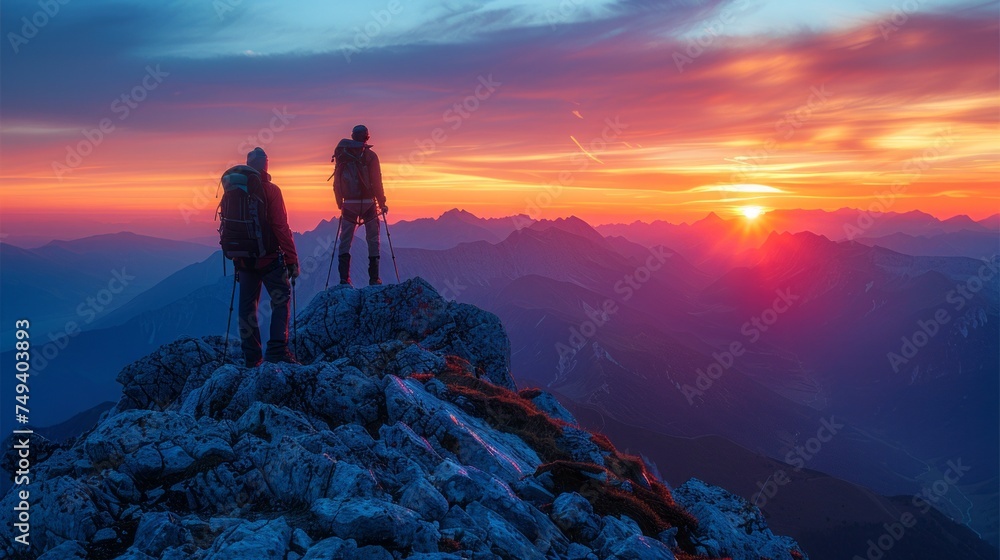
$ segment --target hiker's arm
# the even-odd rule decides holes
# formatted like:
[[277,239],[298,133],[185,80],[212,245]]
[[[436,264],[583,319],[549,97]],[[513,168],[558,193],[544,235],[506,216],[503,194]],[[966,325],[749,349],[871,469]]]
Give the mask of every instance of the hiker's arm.
[[374,152],[369,152],[371,155],[371,161],[369,165],[369,175],[373,193],[377,200],[380,207],[385,208],[386,202],[386,198],[384,193],[381,169],[378,157]]
[[271,223],[272,231],[278,241],[279,247],[284,254],[286,265],[298,264],[298,259],[293,236],[288,224],[287,213],[280,189],[275,186],[271,189],[272,195],[272,199],[269,203],[269,215]]

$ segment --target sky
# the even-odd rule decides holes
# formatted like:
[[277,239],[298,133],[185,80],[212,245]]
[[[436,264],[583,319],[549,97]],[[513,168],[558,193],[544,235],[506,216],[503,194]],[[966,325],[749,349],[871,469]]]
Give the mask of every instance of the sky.
[[268,151],[273,181],[282,188],[293,229],[305,231],[336,213],[328,178],[333,147],[356,124],[365,123],[382,164],[390,216],[395,220],[437,215],[455,206],[488,218],[523,213],[537,219],[576,215],[594,224],[640,220],[694,221],[710,212],[737,217],[746,208],[920,210],[945,218],[963,213],[980,220],[1000,211],[997,152],[1000,33],[997,2],[816,0],[478,0],[391,0],[349,4],[312,0],[182,0],[158,3],[116,0],[4,1],[0,55],[0,235],[72,237],[124,229],[178,239],[212,237],[219,174],[257,145]]

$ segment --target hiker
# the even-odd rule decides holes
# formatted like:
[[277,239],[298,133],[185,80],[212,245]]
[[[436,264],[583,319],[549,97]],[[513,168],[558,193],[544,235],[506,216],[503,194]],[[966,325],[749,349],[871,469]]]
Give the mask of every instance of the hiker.
[[[222,239],[224,254],[227,250],[226,223],[239,225],[230,228],[228,247],[233,259],[240,288],[239,301],[239,329],[246,367],[255,367],[264,361],[297,363],[294,355],[288,347],[291,282],[300,275],[298,258],[281,191],[271,180],[266,153],[259,146],[247,154],[247,165],[234,167],[222,178],[228,194],[234,188],[228,183],[236,183],[236,194],[242,188],[244,198],[227,200],[224,195],[220,214],[223,222]],[[270,334],[266,352],[262,357],[261,339],[257,314],[262,284],[267,290],[271,301]]]
[[357,125],[352,130],[351,139],[342,139],[337,146],[331,159],[335,164],[333,189],[338,209],[342,211],[339,234],[338,269],[341,284],[351,284],[350,275],[351,247],[356,228],[364,224],[369,256],[369,285],[382,284],[379,274],[380,260],[380,232],[379,215],[388,213],[378,157],[367,143],[370,137],[367,126]]

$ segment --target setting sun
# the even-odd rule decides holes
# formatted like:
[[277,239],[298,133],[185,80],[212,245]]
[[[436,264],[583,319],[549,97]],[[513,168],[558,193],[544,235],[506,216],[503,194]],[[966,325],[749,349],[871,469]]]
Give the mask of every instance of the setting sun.
[[748,219],[755,219],[762,215],[764,211],[763,207],[757,206],[745,206],[740,209],[741,214]]

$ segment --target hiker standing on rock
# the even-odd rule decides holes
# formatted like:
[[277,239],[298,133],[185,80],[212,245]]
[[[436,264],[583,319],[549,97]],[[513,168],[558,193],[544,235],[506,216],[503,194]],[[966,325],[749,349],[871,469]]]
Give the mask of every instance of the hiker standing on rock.
[[380,233],[379,214],[387,214],[387,209],[379,160],[367,142],[370,137],[367,127],[363,125],[353,127],[351,139],[342,139],[336,147],[332,160],[335,164],[333,188],[336,202],[342,213],[340,221],[338,261],[338,269],[341,284],[350,284],[350,251],[356,228],[364,224],[369,258],[369,285],[382,284],[379,276],[380,256]]
[[[259,147],[247,154],[247,165],[233,167],[222,177],[226,191],[220,209],[223,254],[233,259],[239,285],[239,330],[246,366],[255,367],[263,361],[296,363],[296,358],[288,347],[291,288],[290,282],[299,276],[299,262],[281,191],[271,180],[266,152]],[[271,302],[270,334],[266,352],[263,356],[257,313],[262,285],[267,289]]]

